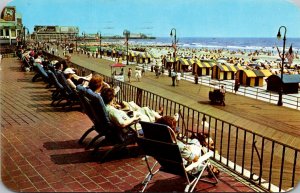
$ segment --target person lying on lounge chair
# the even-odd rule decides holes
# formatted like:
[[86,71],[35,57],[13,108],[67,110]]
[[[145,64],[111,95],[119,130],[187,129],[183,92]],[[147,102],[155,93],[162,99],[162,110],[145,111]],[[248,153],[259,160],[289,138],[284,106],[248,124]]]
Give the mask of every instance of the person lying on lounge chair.
[[[206,152],[207,151],[200,143],[197,138],[191,139],[187,139],[187,141],[182,141],[177,138],[178,130],[176,126],[176,120],[174,117],[170,116],[164,116],[159,119],[155,122],[158,123],[163,124],[169,126],[174,132],[176,136],[176,141],[182,156],[184,165],[189,165],[194,162],[197,162],[200,157],[202,156],[202,152]],[[198,167],[191,170],[189,174],[196,174],[202,171],[202,165],[199,165]],[[219,170],[215,167],[211,165],[212,166],[210,166],[215,175],[219,175]]]
[[87,87],[88,85],[89,80],[92,78],[92,74],[91,74],[87,76],[83,77],[76,75],[74,70],[71,68],[66,68],[64,71],[65,76],[68,84],[72,89],[76,89],[76,85],[81,84],[83,84],[84,87]]

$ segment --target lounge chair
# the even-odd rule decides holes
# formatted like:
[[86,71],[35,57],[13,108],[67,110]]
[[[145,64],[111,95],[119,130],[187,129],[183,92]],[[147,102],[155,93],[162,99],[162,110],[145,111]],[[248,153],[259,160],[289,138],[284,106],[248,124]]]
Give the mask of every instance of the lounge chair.
[[99,124],[101,120],[97,120],[99,116],[95,116],[95,114],[90,102],[90,101],[87,97],[87,88],[82,86],[83,85],[77,85],[76,89],[78,93],[79,98],[83,111],[89,118],[93,123],[93,126],[86,131],[79,140],[78,143],[81,144],[82,144],[84,139],[88,136],[88,134],[94,131],[98,132],[98,135],[92,139],[86,147],[86,149],[90,149],[96,140],[97,140],[101,137],[105,137],[102,135],[101,134],[101,125],[99,125]]
[[114,125],[109,119],[105,104],[103,101],[102,97],[98,94],[94,93],[91,89],[87,89],[86,92],[86,98],[88,98],[94,114],[96,123],[97,126],[95,127],[101,138],[101,142],[95,145],[94,148],[93,153],[96,153],[99,148],[101,147],[104,142],[113,145],[113,147],[104,154],[101,159],[101,162],[103,162],[109,154],[119,151],[125,148],[130,144],[136,143],[135,142],[137,134],[134,130],[129,129],[127,133],[124,133],[120,127]]
[[[187,166],[184,165],[178,145],[176,143],[175,133],[168,126],[156,123],[144,122],[140,121],[144,134],[142,137],[138,137],[137,142],[139,146],[144,151],[145,155],[145,159],[149,172],[142,183],[144,186],[141,192],[144,192],[148,184],[155,174],[161,171],[164,172],[182,176],[186,179],[187,183],[185,188],[185,192],[192,192],[197,184],[199,180],[209,183],[213,184],[217,184],[218,180],[209,167],[210,163],[210,158],[213,154],[212,150],[201,156],[198,161]],[[213,176],[213,179],[209,180],[200,179],[204,172],[207,168]],[[197,175],[188,174],[192,169],[199,166],[201,164],[203,168]],[[148,160],[148,156],[152,156],[156,161],[151,167]],[[160,168],[155,170],[156,164],[160,164]]]

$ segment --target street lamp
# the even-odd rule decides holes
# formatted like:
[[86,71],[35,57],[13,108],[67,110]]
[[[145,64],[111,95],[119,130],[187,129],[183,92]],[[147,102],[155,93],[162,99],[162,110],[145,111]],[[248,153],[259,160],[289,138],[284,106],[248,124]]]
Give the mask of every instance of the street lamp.
[[25,47],[26,43],[26,28],[27,30],[27,35],[31,34],[29,33],[29,29],[27,27],[23,26],[23,37],[24,35],[23,40],[23,44]]
[[178,42],[178,39],[176,37],[176,29],[174,28],[172,28],[170,34],[171,37],[173,37],[173,30],[174,32],[174,40],[172,40],[172,46],[174,49],[173,58],[174,56],[174,63],[176,60],[176,48],[177,50],[176,46]]
[[127,47],[127,51],[126,56],[127,58],[126,65],[130,64],[128,62],[128,42],[130,35],[130,31],[126,30],[124,30],[123,33],[124,37],[125,35],[125,39],[126,43],[125,41]]
[[287,30],[285,26],[281,26],[278,31],[277,36],[278,40],[282,39],[281,38],[281,34],[280,32],[281,28],[284,28],[285,32],[284,30],[283,45],[283,52],[281,56],[282,61],[281,70],[281,81],[279,90],[278,95],[279,93],[279,97],[277,105],[280,106],[284,105],[283,104],[282,100],[283,88],[283,72],[285,56],[285,52],[286,36],[286,32]]
[[78,55],[77,48],[77,32],[75,35],[75,51]]
[[99,39],[99,44],[100,48],[97,50],[99,50],[100,58],[102,58],[101,49],[101,43],[102,39],[101,32],[97,32],[97,35]]
[[84,37],[84,42],[85,46],[84,49],[86,52],[86,41],[85,36],[86,38],[86,33],[84,32],[82,32],[82,34]]

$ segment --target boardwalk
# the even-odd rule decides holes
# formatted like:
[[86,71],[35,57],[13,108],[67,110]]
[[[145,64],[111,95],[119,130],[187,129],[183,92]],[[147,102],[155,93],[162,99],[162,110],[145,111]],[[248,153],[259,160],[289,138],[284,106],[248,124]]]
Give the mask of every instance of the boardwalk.
[[[180,86],[175,87],[171,86],[171,78],[166,76],[156,78],[154,74],[148,71],[141,82],[132,82],[133,85],[171,99],[177,102],[193,108],[202,112],[233,124],[237,126],[283,143],[299,149],[300,147],[299,133],[300,131],[299,110],[276,106],[276,105],[257,100],[230,93],[226,93],[226,106],[214,106],[209,103],[208,96],[209,88],[204,86],[196,85],[187,81],[181,81]],[[269,153],[272,149],[272,144],[267,142],[262,148],[262,139],[256,139],[259,149],[264,149],[268,154],[264,154],[262,178],[269,179],[272,177],[272,182],[278,183],[280,178],[279,174],[281,165],[281,158],[282,150],[276,152],[276,156],[272,158]],[[72,55],[72,62],[92,70],[109,76],[111,72],[109,65],[113,63],[111,61],[89,58],[85,55]],[[233,160],[232,156],[235,151],[235,142],[232,142],[228,151],[232,154],[227,155],[227,149],[223,149],[222,156],[231,158]],[[236,162],[240,165],[244,160],[247,164],[251,158],[250,154],[246,155],[245,160],[241,158],[243,153],[240,148],[240,151],[236,152],[238,158]],[[290,187],[292,175],[290,173],[283,175],[284,182],[282,187],[286,188]],[[290,157],[289,162],[285,163],[284,168],[291,171],[293,166],[293,153],[287,152],[287,157]],[[260,174],[260,166],[256,156],[254,158],[255,164],[252,169],[256,174]],[[278,161],[273,166],[273,175],[269,176],[267,172],[270,167],[270,159]],[[246,144],[246,151],[251,152],[252,148],[250,144]],[[299,163],[297,169],[296,179],[299,179],[300,173]],[[226,146],[229,141],[228,137],[223,140],[222,144]],[[230,138],[234,139],[235,135],[233,130]],[[241,147],[243,144],[238,140],[237,145]],[[216,135],[220,140],[220,132]]]
[[[167,76],[161,76],[158,80],[155,76],[154,72],[147,71],[141,82],[132,81],[132,85],[154,92],[156,94],[164,96],[180,103],[196,109],[207,114],[211,115],[239,126],[246,129],[282,142],[297,148],[300,148],[300,142],[299,138],[300,134],[300,114],[299,110],[292,109],[285,107],[280,107],[276,105],[231,93],[226,93],[226,107],[209,104],[208,93],[210,88],[206,86],[196,85],[187,81],[181,81],[180,86],[172,87],[171,84],[171,78]],[[73,55],[71,61],[82,66],[105,75],[110,75],[111,71],[110,66],[108,66],[114,62],[101,59],[89,58],[85,55]],[[125,75],[127,71],[125,68]]]
[[[20,192],[90,192],[137,191],[147,169],[145,164],[140,157],[123,155],[123,157],[116,157],[107,162],[101,164],[97,161],[103,152],[101,150],[96,156],[92,156],[89,151],[84,151],[84,146],[80,146],[77,142],[83,132],[92,125],[87,116],[75,109],[71,111],[67,111],[61,108],[57,108],[50,106],[50,100],[51,90],[45,89],[45,84],[41,82],[32,83],[31,80],[33,73],[25,73],[20,71],[18,59],[13,58],[11,59],[3,59],[0,65],[1,110],[1,179],[3,184],[10,190]],[[200,182],[197,188],[198,192],[250,192],[255,191],[248,187],[247,182],[241,182],[231,176],[229,172],[220,168],[222,171],[220,177],[220,183],[216,186],[209,186],[204,183]],[[183,191],[182,179],[168,174],[161,174],[156,177],[147,190],[152,192],[157,191]]]

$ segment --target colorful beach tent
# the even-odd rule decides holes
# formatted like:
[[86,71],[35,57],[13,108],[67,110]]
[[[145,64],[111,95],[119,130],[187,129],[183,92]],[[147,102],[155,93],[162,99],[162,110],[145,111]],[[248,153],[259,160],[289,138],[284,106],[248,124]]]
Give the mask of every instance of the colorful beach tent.
[[212,73],[211,77],[212,79],[225,80],[230,80],[234,79],[234,75],[238,70],[242,70],[244,69],[243,67],[238,65],[237,66],[231,65],[217,64],[212,67]]
[[193,74],[197,73],[199,77],[200,76],[205,75],[210,75],[211,73],[211,69],[215,64],[216,66],[216,62],[211,60],[204,60],[193,59],[189,60],[192,61],[193,73]]
[[255,73],[252,70],[248,70],[244,69],[242,70],[238,70],[236,73],[236,77],[238,77],[240,84],[244,86],[255,86],[255,78],[257,77]]
[[152,54],[145,52],[140,52],[138,55],[138,63],[150,63],[152,57],[153,58],[154,58]]
[[139,52],[137,52],[131,51],[130,53],[129,51],[129,55],[128,58],[129,56],[129,61],[132,62],[137,62],[137,60]]
[[176,66],[176,70],[179,71],[183,70],[184,71],[188,71],[188,67],[190,66],[189,59],[183,58],[179,58],[179,60],[177,62]]
[[176,63],[179,59],[180,58],[176,58],[176,59],[172,57],[173,58],[163,58],[162,61],[163,64],[166,69],[172,68],[176,70]]
[[267,90],[270,91],[278,92],[281,86],[282,83],[283,85],[283,93],[287,94],[298,93],[299,86],[300,80],[300,75],[298,74],[292,74],[294,75],[288,74],[283,74],[283,79],[281,82],[281,75],[279,74],[275,75],[272,75],[270,76],[266,79],[267,83]]

